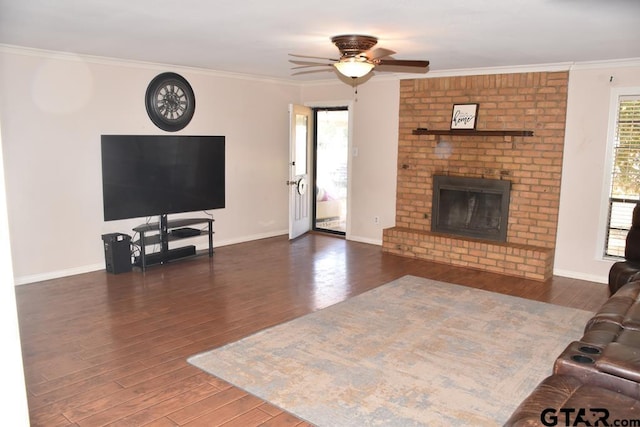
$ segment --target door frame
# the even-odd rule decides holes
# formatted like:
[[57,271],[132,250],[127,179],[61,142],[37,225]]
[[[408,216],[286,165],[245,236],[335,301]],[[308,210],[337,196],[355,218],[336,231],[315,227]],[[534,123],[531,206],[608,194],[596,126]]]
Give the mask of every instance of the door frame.
[[333,234],[341,236],[346,236],[346,223],[349,219],[349,187],[350,181],[349,172],[350,148],[349,144],[351,139],[350,130],[351,119],[349,107],[345,105],[341,106],[327,107],[312,107],[313,117],[312,149],[312,155],[313,173],[312,178],[313,188],[316,189],[318,165],[317,159],[318,137],[318,122],[317,117],[319,112],[328,111],[347,111],[349,119],[347,126],[347,184],[347,202],[345,228],[345,232],[322,228],[318,228],[316,225],[317,209],[317,201],[315,197],[312,200],[312,230],[324,233]]
[[[319,109],[346,108],[349,116],[348,127],[348,146],[347,169],[347,212],[345,238],[349,241],[351,236],[352,212],[352,177],[353,159],[358,156],[358,148],[353,146],[353,132],[354,126],[353,122],[354,100],[339,100],[335,101],[315,101],[305,102],[303,105],[312,109],[312,110]],[[314,122],[313,133],[313,140],[311,141],[312,149],[312,157],[311,161],[313,172],[310,187],[315,195],[316,181],[316,173],[315,169],[316,159],[315,153],[316,149],[316,128]],[[312,202],[312,229],[315,229],[316,201],[314,196]]]

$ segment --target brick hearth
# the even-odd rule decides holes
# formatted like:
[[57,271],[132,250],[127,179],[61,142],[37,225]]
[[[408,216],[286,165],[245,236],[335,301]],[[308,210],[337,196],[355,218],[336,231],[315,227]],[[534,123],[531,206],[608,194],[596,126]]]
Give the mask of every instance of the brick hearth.
[[[568,78],[568,72],[545,72],[403,80],[400,89],[400,118],[396,214],[396,226],[383,231],[383,250],[391,253],[544,281],[552,276],[559,204]],[[502,179],[508,179],[512,182],[507,241],[502,243],[431,233],[432,178],[434,174]],[[534,137],[412,135],[415,128],[449,129],[453,104],[479,103],[477,130],[533,130]]]

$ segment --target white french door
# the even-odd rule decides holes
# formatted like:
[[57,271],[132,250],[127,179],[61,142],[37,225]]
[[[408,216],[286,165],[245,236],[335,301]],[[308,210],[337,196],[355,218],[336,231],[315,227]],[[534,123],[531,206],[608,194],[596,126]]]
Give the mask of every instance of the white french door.
[[312,112],[310,108],[298,105],[290,105],[289,109],[290,117],[289,168],[289,179],[287,183],[289,187],[289,238],[293,239],[311,230],[311,196],[314,192],[309,188],[310,178],[310,163],[309,158],[312,127]]

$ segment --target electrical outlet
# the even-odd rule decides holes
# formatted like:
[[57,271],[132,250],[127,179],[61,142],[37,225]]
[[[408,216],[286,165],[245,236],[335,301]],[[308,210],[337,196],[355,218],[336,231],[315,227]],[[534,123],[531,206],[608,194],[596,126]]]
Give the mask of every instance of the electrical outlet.
[[380,220],[379,216],[374,216],[374,222],[375,224],[379,224]]

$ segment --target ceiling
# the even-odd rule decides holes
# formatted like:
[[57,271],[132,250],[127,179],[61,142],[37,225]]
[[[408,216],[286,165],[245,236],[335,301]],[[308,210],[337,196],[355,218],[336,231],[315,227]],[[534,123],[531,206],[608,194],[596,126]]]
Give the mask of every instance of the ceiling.
[[324,0],[299,2],[272,0],[0,0],[0,44],[28,47],[123,59],[194,67],[297,81],[322,80],[336,77],[332,66],[319,73],[292,75],[289,53],[338,58],[338,49],[329,41],[332,36],[340,34],[369,34],[379,38],[378,46],[396,51],[394,59],[425,59],[431,61],[430,71],[437,71],[640,58],[640,0],[356,0]]

